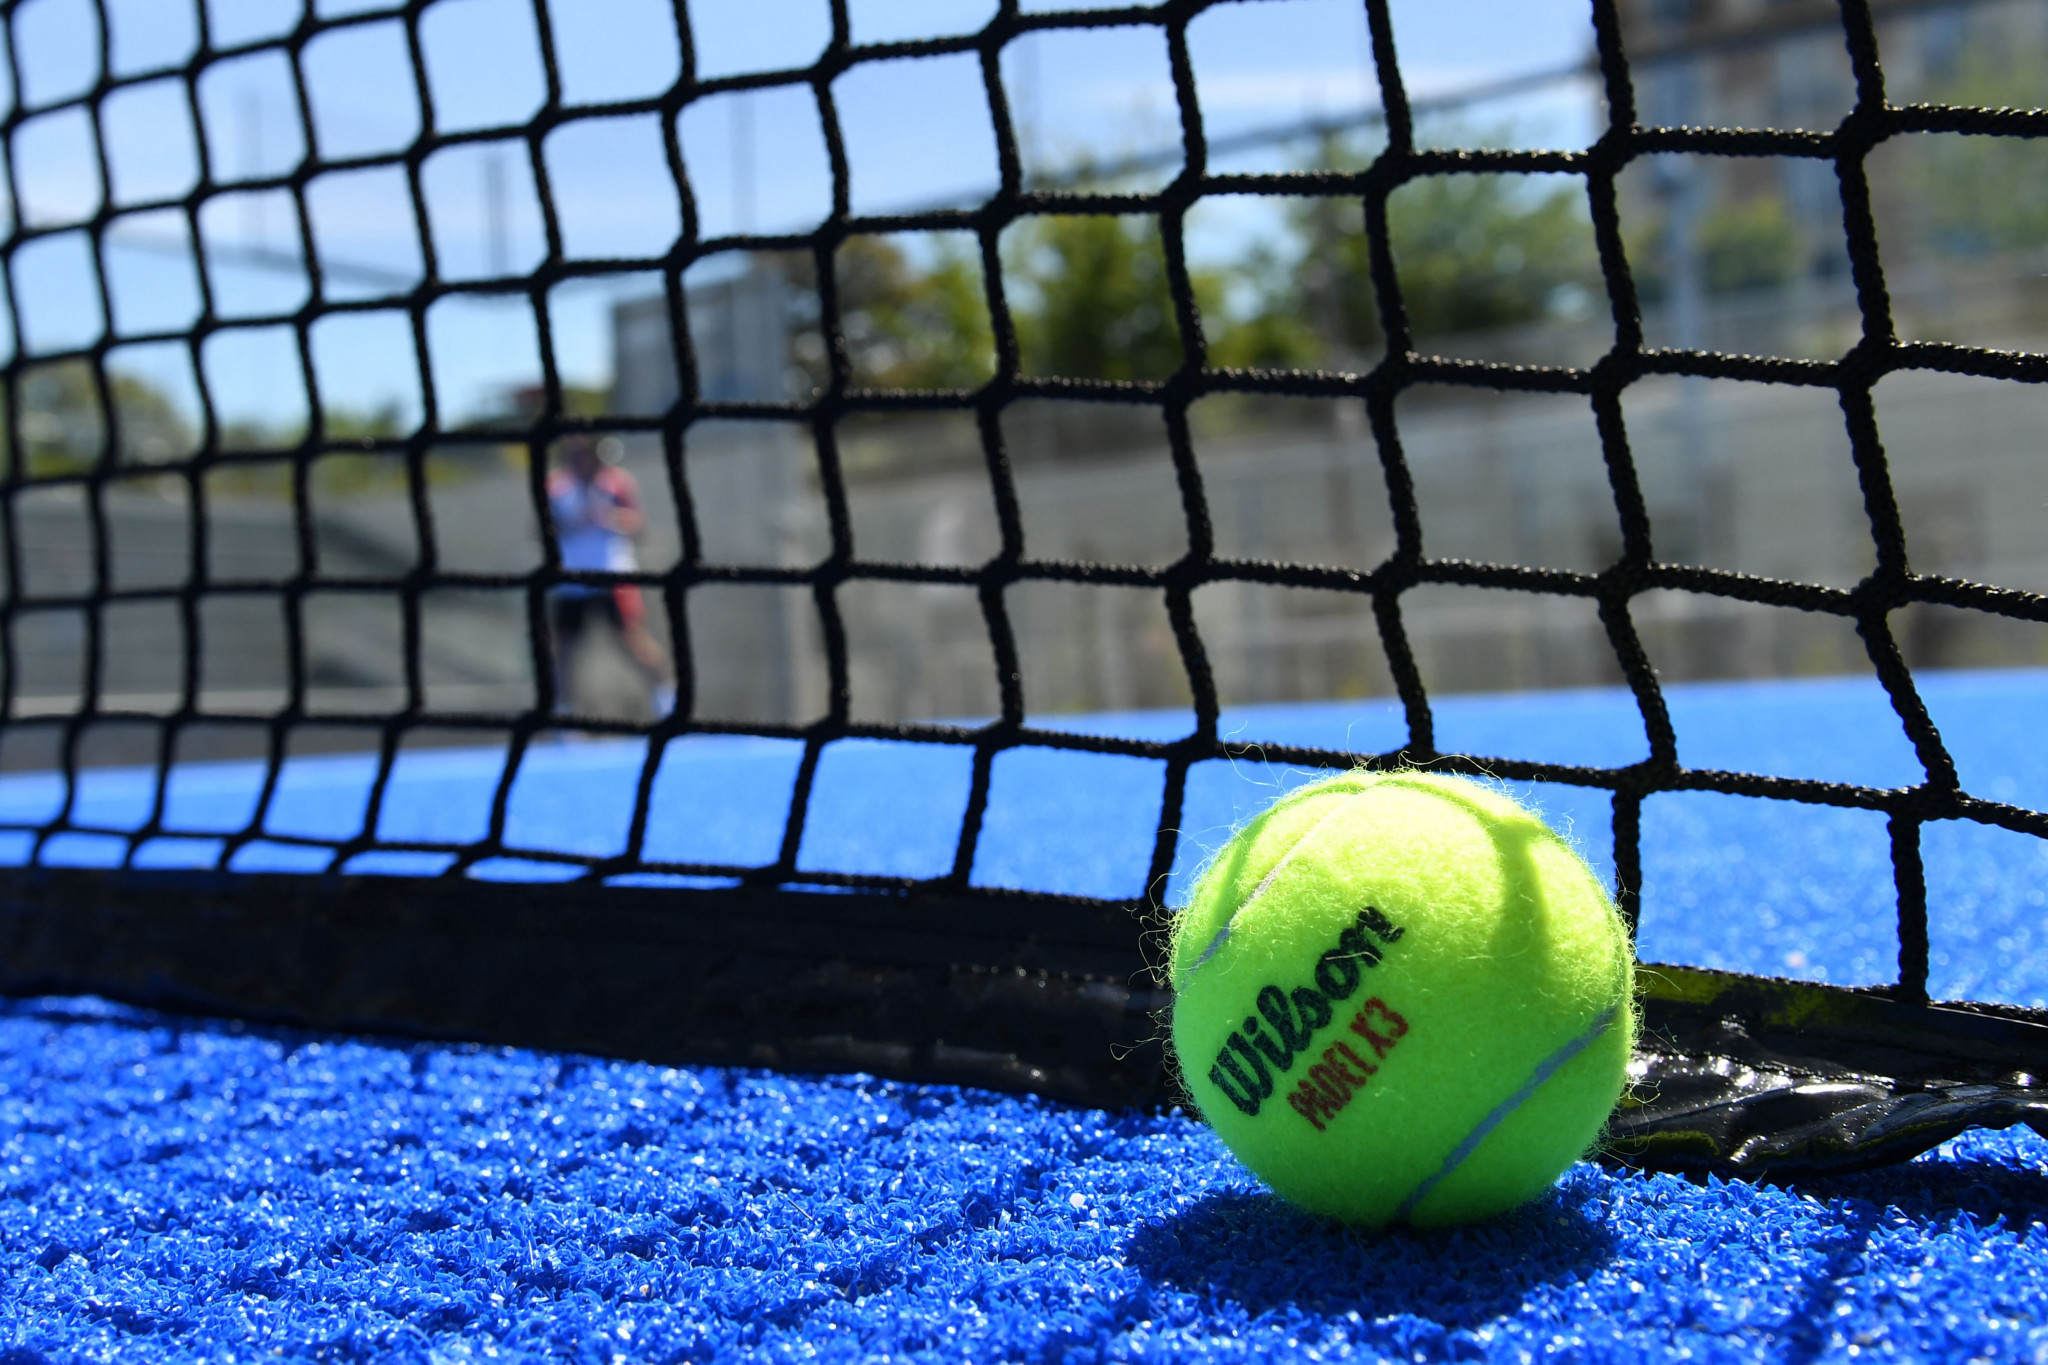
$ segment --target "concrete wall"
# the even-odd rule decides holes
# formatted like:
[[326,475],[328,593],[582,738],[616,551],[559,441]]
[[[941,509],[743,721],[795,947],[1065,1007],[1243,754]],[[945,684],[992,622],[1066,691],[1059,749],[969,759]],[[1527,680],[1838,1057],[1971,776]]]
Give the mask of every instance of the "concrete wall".
[[[1631,389],[1624,414],[1660,558],[1845,587],[1870,570],[1874,551],[1840,410],[1832,390],[1666,379]],[[1596,571],[1614,559],[1622,540],[1589,404],[1579,398],[1416,393],[1398,412],[1430,556]],[[2048,592],[2048,394],[2029,386],[1921,373],[1893,375],[1878,388],[1879,413],[1915,568]],[[1196,439],[1203,494],[1219,556],[1371,568],[1395,546],[1384,476],[1358,409],[1330,403],[1319,424]],[[1053,712],[1180,704],[1190,692],[1160,594],[1122,587],[1024,583],[1007,594],[1028,709]],[[1226,703],[1380,694],[1392,685],[1367,600],[1354,594],[1225,581],[1198,591],[1196,617]],[[865,719],[988,714],[998,703],[991,646],[972,587],[857,581],[840,589],[854,712]],[[1587,601],[1430,585],[1403,598],[1404,623],[1428,684],[1446,692],[1575,686],[1615,680],[1612,652]],[[1186,521],[1164,440],[1082,458],[1022,443],[1013,464],[1026,554],[1036,559],[1164,566],[1187,552]],[[829,548],[813,450],[802,427],[733,423],[701,430],[685,456],[703,560],[718,565],[792,567],[816,563]],[[812,718],[826,703],[822,624],[808,588],[720,583],[696,587],[685,603],[700,715],[738,721]],[[1836,673],[1867,668],[1860,641],[1841,620],[1675,592],[1639,597],[1634,614],[1662,674],[1670,679]],[[988,478],[971,463],[905,477],[856,476],[848,492],[855,554],[865,561],[978,565],[1001,544]],[[532,705],[534,651],[523,593],[440,590],[422,599],[422,669],[430,710],[517,709]],[[398,706],[404,678],[398,594],[320,590],[303,599],[306,670],[316,706],[374,710]],[[516,575],[539,565],[539,541],[523,465],[499,462],[429,486],[438,563],[455,570]],[[281,596],[206,593],[198,602],[201,698],[210,709],[265,710],[283,701],[287,652]],[[418,562],[419,531],[400,490],[315,497],[313,562],[319,574],[342,579],[401,576]],[[101,689],[126,709],[169,711],[182,685],[186,639],[177,599],[108,606]],[[169,479],[109,492],[105,505],[111,582],[128,586],[170,585],[188,576],[192,508]],[[300,561],[290,502],[273,496],[212,499],[207,560],[215,582],[291,575]],[[24,592],[45,598],[87,589],[93,553],[80,493],[38,493],[20,505]],[[1915,609],[1897,627],[1917,664],[2048,663],[2048,639],[2034,627],[1948,610]],[[66,610],[23,612],[15,622],[17,685],[28,711],[68,711],[83,678],[84,616]],[[674,495],[657,449],[647,441],[628,455],[650,509],[640,562],[658,571],[682,551]],[[583,706],[621,716],[645,715],[645,689],[613,648],[584,659],[575,682]],[[658,636],[670,637],[660,596],[649,600]]]
[[[1871,569],[1873,542],[1837,396],[1825,388],[1659,378],[1630,387],[1623,413],[1659,559],[1846,587]],[[1619,554],[1622,537],[1590,404],[1581,398],[1417,389],[1396,410],[1429,556],[1599,571]],[[506,451],[429,459],[427,526],[417,525],[395,457],[317,468],[309,490],[311,544],[304,547],[284,491],[209,482],[204,556],[210,583],[290,578],[304,563],[325,580],[397,579],[415,569],[429,540],[442,570],[519,576],[541,563],[539,532],[525,457]],[[1930,373],[1899,373],[1877,386],[1878,415],[1915,569],[2048,592],[2048,388]],[[1358,403],[1291,400],[1229,415],[1227,399],[1194,414],[1200,491],[1219,557],[1372,568],[1395,546],[1384,473]],[[1156,411],[1040,401],[1012,406],[1002,423],[1028,558],[1159,566],[1188,552],[1187,512]],[[839,432],[853,553],[858,560],[976,566],[1001,549],[995,504],[973,420],[962,413],[851,419]],[[1121,587],[1023,583],[1006,595],[1027,709],[1041,713],[1183,704],[1190,689],[1159,593]],[[1369,603],[1357,594],[1223,582],[1199,590],[1194,611],[1225,703],[1382,694],[1392,686]],[[839,589],[856,717],[985,716],[999,705],[991,643],[972,587],[859,580]],[[720,581],[688,592],[676,634],[665,598],[649,597],[657,637],[687,642],[699,716],[742,722],[815,718],[827,702],[823,625],[809,588]],[[689,430],[683,456],[699,557],[711,566],[802,568],[830,551],[816,452],[804,423],[702,422]],[[1586,600],[1430,585],[1403,597],[1403,622],[1428,684],[1446,692],[1577,686],[1618,677],[1606,636]],[[1843,620],[1677,593],[1641,596],[1633,613],[1658,669],[1668,679],[1837,673],[1868,668],[1862,644]],[[430,711],[514,711],[533,705],[537,648],[526,594],[516,590],[430,592],[421,601],[421,674]],[[399,593],[320,588],[301,599],[305,674],[316,708],[380,711],[401,705],[405,677]],[[2048,287],[2005,263],[1898,275],[1893,302],[1909,333],[2036,349],[2048,331]],[[201,702],[210,710],[266,711],[283,703],[289,655],[282,594],[205,593],[194,599]],[[183,478],[142,473],[105,491],[109,584],[156,588],[194,581],[194,506]],[[99,684],[110,705],[159,714],[176,708],[191,646],[178,598],[106,606]],[[97,553],[79,489],[25,492],[15,503],[24,603],[87,592]],[[1854,297],[1816,286],[1798,300],[1721,300],[1704,320],[1717,347],[1792,355],[1854,329]],[[1952,609],[1914,608],[1894,623],[1916,665],[1946,666],[2048,663],[2048,632]],[[20,610],[11,639],[20,712],[61,716],[84,685],[86,618],[69,608]],[[678,499],[656,438],[635,436],[625,452],[649,511],[640,564],[660,572],[683,554]],[[605,715],[645,717],[648,689],[614,646],[579,659],[573,683],[580,706]],[[1470,337],[1448,349],[1489,359],[1543,359],[1605,344],[1600,323]]]

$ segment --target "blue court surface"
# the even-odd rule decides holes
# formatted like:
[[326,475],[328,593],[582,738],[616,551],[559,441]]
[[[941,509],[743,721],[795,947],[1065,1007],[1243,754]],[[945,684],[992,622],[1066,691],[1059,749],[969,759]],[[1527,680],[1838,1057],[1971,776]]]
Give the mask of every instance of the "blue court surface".
[[[1867,1358],[2048,1361],[2048,1141],[2028,1131],[1970,1134],[1902,1167],[1778,1188],[1575,1167],[1550,1198],[1500,1223],[1451,1232],[1360,1234],[1312,1222],[1266,1196],[1198,1122],[855,1076],[805,1077],[263,1030],[70,999],[0,1002],[0,1361],[177,1359],[694,1361],[718,1358],[1093,1361],[1131,1359],[1797,1360]],[[1643,957],[1854,985],[1891,979],[1897,955],[1885,819],[1873,814],[1705,793],[1652,798],[1643,814]],[[999,758],[973,877],[981,884],[1122,897],[1140,893],[1163,776],[1150,761],[1028,748]],[[1867,680],[1672,687],[1680,759],[1687,764],[1894,787],[1923,777],[1884,696]],[[226,844],[257,813],[262,773],[250,764],[197,765],[174,773],[135,864],[321,871],[364,826],[374,762],[331,756],[292,760],[262,818],[266,840]],[[2048,1006],[2044,845],[1998,829],[1937,824],[1925,833],[1935,996]],[[950,868],[969,755],[961,748],[846,741],[825,753],[798,863],[804,871],[928,875]],[[693,738],[660,754],[642,859],[741,868],[773,859],[797,753],[793,743]],[[500,857],[475,875],[517,879],[574,874],[547,855],[624,852],[642,744],[597,741],[536,746],[514,778]],[[1235,711],[1223,728],[1247,753],[1193,774],[1171,900],[1234,824],[1307,775],[1258,761],[1261,742],[1388,750],[1402,740],[1398,711],[1381,700]],[[1919,682],[1969,792],[2048,808],[2047,672],[1925,674]],[[1626,694],[1595,691],[1439,700],[1438,743],[1445,750],[1601,765],[1641,758],[1647,742]],[[0,777],[0,860],[94,865],[120,861],[160,798],[149,773],[102,769],[67,788],[47,774]],[[379,838],[456,847],[486,833],[502,750],[408,751],[376,817]],[[1603,793],[1545,786],[1525,792],[1611,872],[1610,809]],[[347,870],[415,874],[447,867],[454,852],[357,852]],[[1147,737],[1184,732],[1181,714],[1040,721]],[[34,838],[65,809],[75,833]]]

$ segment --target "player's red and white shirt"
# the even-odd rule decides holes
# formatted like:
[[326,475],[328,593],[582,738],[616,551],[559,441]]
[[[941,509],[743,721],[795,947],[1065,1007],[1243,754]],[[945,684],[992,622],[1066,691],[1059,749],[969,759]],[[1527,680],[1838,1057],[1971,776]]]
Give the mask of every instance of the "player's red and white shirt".
[[571,470],[559,469],[549,473],[548,492],[563,569],[574,571],[630,572],[637,567],[631,538],[613,528],[619,512],[638,512],[640,504],[636,482],[628,472],[613,466],[601,467],[588,482],[580,481]]

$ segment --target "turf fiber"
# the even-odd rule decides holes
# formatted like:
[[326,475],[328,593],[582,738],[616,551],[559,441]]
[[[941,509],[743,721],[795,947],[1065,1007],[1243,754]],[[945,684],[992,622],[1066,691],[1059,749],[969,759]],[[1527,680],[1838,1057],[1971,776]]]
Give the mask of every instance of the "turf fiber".
[[[0,1360],[992,1360],[1251,1359],[2048,1360],[2048,1142],[2026,1131],[1970,1134],[1904,1167],[1789,1186],[1687,1182],[1580,1164],[1551,1196],[1508,1220],[1453,1232],[1356,1234],[1298,1215],[1263,1193],[1194,1119],[1078,1110],[1027,1098],[875,1080],[649,1066],[510,1050],[267,1031],[74,999],[0,1002]],[[1654,798],[1644,813],[1644,956],[1849,983],[1887,979],[1896,968],[1883,820],[1858,813],[1693,794]],[[977,881],[1117,894],[1160,787],[1152,764],[1028,750],[999,763]],[[1920,777],[1874,684],[1827,682],[1672,689],[1684,762],[1889,784]],[[2048,1002],[2040,845],[1996,830],[1934,828],[1926,838],[1936,995]],[[818,870],[917,865],[950,839],[955,752],[849,744],[828,757],[800,865]],[[763,857],[755,814],[787,792],[788,752],[768,742],[689,742],[664,758],[654,837],[738,863]],[[2034,738],[2048,674],[1931,675],[1923,687],[1971,791],[2039,806],[2048,792],[2048,757]],[[1382,705],[1247,710],[1228,719],[1247,756],[1196,774],[1176,888],[1233,823],[1304,775],[1267,768],[1254,746],[1303,739],[1378,750],[1398,720]],[[1590,693],[1445,701],[1437,714],[1444,748],[1622,763],[1642,752],[1625,695]],[[619,838],[617,787],[640,751],[608,742],[537,749],[516,785],[507,842],[536,851],[605,849]],[[409,754],[379,828],[393,837],[463,837],[503,758],[474,751]],[[252,802],[244,766],[181,772],[151,859],[206,863]],[[271,813],[272,832],[340,838],[361,824],[362,760],[296,762]],[[1609,868],[1605,801],[1563,788],[1522,789]],[[113,770],[80,783],[75,820],[132,829],[143,776]],[[35,775],[0,779],[0,823],[48,818],[63,784]],[[320,850],[278,842],[244,848],[239,866],[324,867]],[[77,834],[44,845],[46,862],[105,862],[116,841]],[[1088,721],[1126,731],[1171,734],[1175,716]],[[559,876],[551,864],[508,858],[488,876]]]

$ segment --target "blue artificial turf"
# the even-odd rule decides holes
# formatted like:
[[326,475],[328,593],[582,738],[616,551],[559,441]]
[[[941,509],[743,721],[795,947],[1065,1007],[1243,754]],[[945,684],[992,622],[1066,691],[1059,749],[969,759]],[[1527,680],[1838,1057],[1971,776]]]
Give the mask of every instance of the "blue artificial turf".
[[[1226,1358],[1796,1360],[1866,1357],[2048,1361],[2048,1142],[2028,1132],[1969,1135],[1908,1166],[1786,1189],[1574,1168],[1554,1195],[1511,1220],[1458,1232],[1355,1234],[1307,1220],[1262,1194],[1200,1125],[1183,1115],[1115,1115],[975,1091],[248,1030],[76,1000],[0,1003],[0,1365],[45,1359],[1101,1360]],[[1839,982],[1889,980],[1897,953],[1885,822],[1869,814],[1690,792],[1653,798],[1644,808],[1644,956]],[[1030,749],[999,760],[974,875],[983,884],[1126,895],[1149,847],[1162,778],[1155,762]],[[1895,718],[1871,683],[1827,681],[1670,689],[1684,762],[1889,785],[1920,780]],[[2041,843],[2001,831],[1942,824],[1925,837],[1936,994],[2048,1004]],[[965,750],[861,741],[831,746],[800,843],[800,868],[921,873],[947,866],[966,781]],[[797,747],[780,741],[690,739],[659,756],[646,856],[745,866],[773,859]],[[1237,711],[1225,727],[1251,751],[1192,775],[1175,890],[1231,826],[1304,775],[1260,763],[1259,742],[1393,747],[1399,714],[1375,702]],[[536,748],[514,782],[505,839],[514,850],[609,855],[622,849],[643,746],[606,742]],[[2036,738],[2048,673],[1928,675],[1920,682],[1970,791],[1995,799],[2048,806],[2048,749]],[[1477,752],[1614,764],[1641,756],[1642,732],[1626,694],[1597,692],[1440,701],[1439,741]],[[378,819],[384,836],[462,842],[483,830],[503,754],[482,750],[407,754]],[[160,865],[210,865],[254,806],[261,773],[247,764],[181,769],[164,795],[164,829],[135,856]],[[342,756],[293,761],[267,817],[272,834],[344,839],[363,828],[373,764]],[[88,773],[69,795],[75,823],[134,830],[155,801],[147,773]],[[1598,792],[1523,788],[1611,872],[1609,810]],[[0,824],[48,820],[68,797],[54,776],[0,778]],[[326,851],[270,841],[245,847],[237,867],[317,870]],[[45,862],[117,860],[124,840],[74,833],[44,844]],[[1162,714],[1060,722],[1169,736],[1186,718]],[[359,855],[359,870],[433,870],[448,854]],[[517,853],[477,869],[494,877],[561,875]],[[31,836],[0,834],[0,860],[27,857]]]
[[1909,1166],[1782,1189],[1575,1168],[1552,1196],[1505,1222],[1451,1232],[1356,1234],[1300,1216],[1258,1190],[1207,1131],[1186,1117],[1111,1114],[946,1087],[594,1061],[496,1049],[415,1046],[206,1026],[85,1002],[43,1001],[0,1011],[0,1361],[81,1360],[1096,1360],[1330,1358],[1577,1360],[2043,1359],[2048,1339],[2048,1143],[2030,1133],[1968,1136]]

